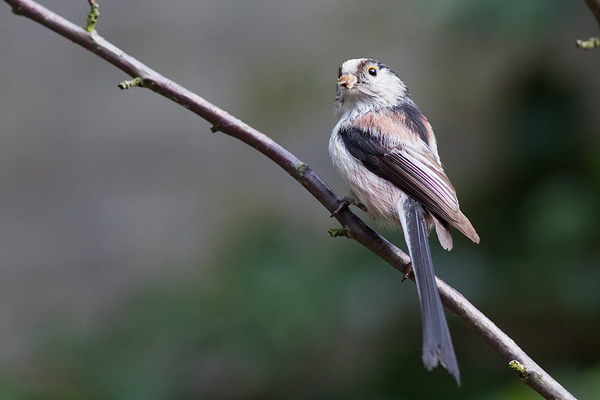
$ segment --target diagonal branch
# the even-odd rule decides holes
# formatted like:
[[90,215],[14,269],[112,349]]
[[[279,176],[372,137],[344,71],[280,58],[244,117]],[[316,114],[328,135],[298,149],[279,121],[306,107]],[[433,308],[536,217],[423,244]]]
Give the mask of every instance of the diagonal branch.
[[600,0],[584,0],[586,1],[586,3],[593,13],[598,22],[599,26],[600,24]]
[[[331,213],[339,208],[341,200],[321,179],[311,168],[270,138],[188,90],[158,73],[122,51],[97,34],[93,28],[90,33],[31,0],[3,0],[12,6],[14,14],[22,15],[37,22],[96,54],[135,79],[121,83],[123,89],[135,86],[141,86],[152,90],[192,111],[213,125],[212,130],[219,131],[236,138],[253,147],[276,163],[307,189]],[[557,399],[574,400],[573,396],[540,367],[504,333],[490,320],[454,289],[438,278],[437,282],[444,305],[487,342],[519,375],[523,381],[547,399]],[[396,247],[369,227],[350,211],[346,209],[335,216],[351,237],[379,256],[402,273],[406,273],[410,262],[409,257]]]

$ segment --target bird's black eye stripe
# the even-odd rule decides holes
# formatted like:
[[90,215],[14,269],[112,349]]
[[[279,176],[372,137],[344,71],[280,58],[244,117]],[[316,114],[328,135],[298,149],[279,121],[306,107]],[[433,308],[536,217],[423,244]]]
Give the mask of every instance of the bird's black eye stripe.
[[377,71],[376,67],[372,66],[368,68],[368,72],[371,76],[375,76],[377,75]]

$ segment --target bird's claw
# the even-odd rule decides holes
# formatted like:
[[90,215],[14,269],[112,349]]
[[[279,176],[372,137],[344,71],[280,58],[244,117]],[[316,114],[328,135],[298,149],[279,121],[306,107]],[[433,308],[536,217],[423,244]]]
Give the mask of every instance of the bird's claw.
[[337,216],[339,213],[346,209],[352,204],[355,203],[353,199],[349,197],[345,197],[341,200],[340,204],[336,210],[331,214],[330,218]]
[[336,210],[332,213],[330,217],[334,217],[336,216],[342,211],[346,209],[351,205],[354,205],[358,207],[365,212],[367,212],[366,208],[363,204],[357,203],[355,199],[351,197],[347,196],[346,196],[341,200],[340,204]]
[[413,272],[413,267],[411,262],[407,268],[406,272],[405,272],[403,277],[401,281],[402,282],[403,282],[410,277]]

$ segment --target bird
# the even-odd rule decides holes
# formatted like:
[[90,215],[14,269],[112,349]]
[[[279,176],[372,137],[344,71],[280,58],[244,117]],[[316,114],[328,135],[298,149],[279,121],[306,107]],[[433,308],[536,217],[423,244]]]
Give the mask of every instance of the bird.
[[350,196],[344,198],[334,215],[351,205],[359,206],[372,218],[388,226],[402,229],[411,260],[411,268],[415,278],[422,316],[423,341],[422,346],[422,362],[429,371],[441,364],[455,379],[460,387],[460,371],[437,287],[428,238],[429,233],[433,228],[443,249],[451,250],[453,246],[451,227],[456,228],[475,243],[479,243],[480,238],[469,220],[461,211],[455,190],[445,172],[439,156],[435,137],[431,125],[415,103],[400,76],[382,63],[374,59],[360,58],[346,61],[339,67],[334,112],[340,117],[329,139],[329,152],[334,166],[350,188]]

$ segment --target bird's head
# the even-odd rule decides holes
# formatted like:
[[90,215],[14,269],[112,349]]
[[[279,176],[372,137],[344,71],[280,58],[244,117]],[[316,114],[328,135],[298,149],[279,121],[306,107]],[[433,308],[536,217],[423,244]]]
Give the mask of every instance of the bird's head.
[[343,115],[350,110],[363,112],[382,107],[392,107],[405,100],[407,93],[406,87],[397,74],[385,65],[375,60],[362,58],[349,60],[343,63],[338,72],[337,89],[335,108],[337,114]]

